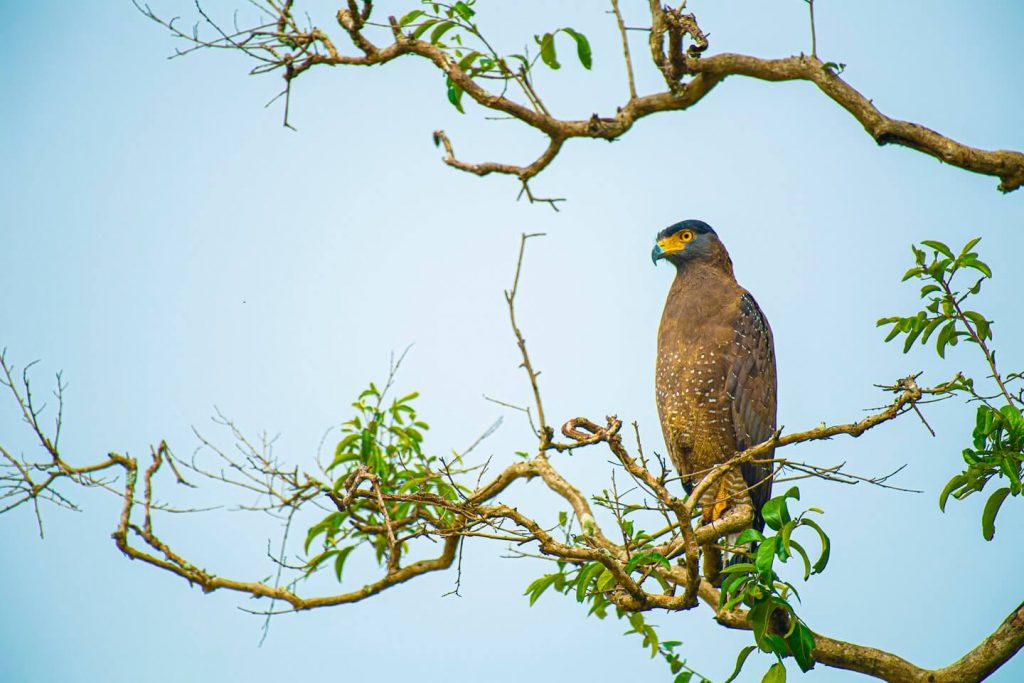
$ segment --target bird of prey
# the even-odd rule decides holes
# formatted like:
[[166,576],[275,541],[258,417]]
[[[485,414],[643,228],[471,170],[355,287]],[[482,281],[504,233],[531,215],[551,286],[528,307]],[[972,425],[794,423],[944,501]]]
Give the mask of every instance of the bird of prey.
[[[667,450],[688,492],[699,483],[710,469],[742,451],[770,438],[775,430],[777,381],[773,337],[767,320],[752,295],[737,283],[729,254],[712,227],[700,220],[685,220],[660,231],[651,257],[655,264],[662,259],[676,266],[676,275],[667,297],[659,329],[656,369],[656,399]],[[728,534],[731,540],[746,527],[764,530],[761,508],[770,497],[772,466],[766,463],[744,463],[712,484],[699,501],[703,525],[713,525],[717,537]],[[704,549],[704,575],[715,577],[721,565],[721,555],[708,545]]]

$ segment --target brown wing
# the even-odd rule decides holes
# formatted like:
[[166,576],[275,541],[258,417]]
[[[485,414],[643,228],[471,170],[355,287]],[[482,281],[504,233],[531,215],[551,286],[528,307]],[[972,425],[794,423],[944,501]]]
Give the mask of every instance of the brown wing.
[[[750,293],[743,293],[740,303],[740,313],[733,325],[734,332],[733,359],[727,378],[726,391],[732,403],[732,414],[737,452],[769,439],[776,428],[776,402],[777,384],[773,337],[768,322]],[[764,521],[760,513],[762,506],[770,498],[772,465],[757,463],[746,463],[741,465],[742,476],[751,488],[750,493],[755,512],[754,529],[763,530]]]

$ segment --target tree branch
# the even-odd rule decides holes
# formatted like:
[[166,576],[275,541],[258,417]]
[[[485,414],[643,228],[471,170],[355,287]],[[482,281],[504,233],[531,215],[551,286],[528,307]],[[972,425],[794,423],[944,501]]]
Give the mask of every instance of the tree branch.
[[1024,183],[1024,156],[1021,152],[1005,150],[984,150],[967,146],[918,124],[890,118],[879,111],[872,102],[837,75],[816,57],[803,55],[781,59],[761,59],[744,55],[726,53],[700,59],[688,59],[688,66],[693,72],[723,78],[733,75],[740,75],[771,82],[797,80],[811,81],[827,96],[852,115],[879,145],[895,144],[907,147],[934,157],[946,163],[976,173],[998,177],[1001,181],[998,189],[1004,193],[1016,190]]
[[[314,27],[301,29],[294,20],[290,3],[269,3],[267,11],[280,17],[274,24],[263,23],[249,30],[230,33],[219,28],[200,7],[204,21],[215,29],[215,38],[205,39],[178,29],[172,20],[162,20],[147,7],[138,9],[193,46],[179,54],[203,47],[237,49],[258,61],[253,74],[281,70],[287,84],[285,94],[290,94],[291,82],[313,66],[378,66],[409,54],[429,61],[448,78],[449,87],[466,94],[482,108],[501,112],[543,133],[550,140],[547,149],[533,162],[525,166],[493,161],[474,163],[458,161],[444,132],[435,132],[435,141],[445,147],[444,163],[454,168],[481,176],[493,173],[513,175],[525,184],[544,170],[557,156],[566,140],[574,138],[613,140],[627,133],[638,121],[656,113],[682,111],[695,105],[726,77],[738,75],[770,82],[801,80],[810,82],[855,118],[879,145],[895,144],[909,148],[965,170],[998,178],[1001,192],[1011,192],[1024,185],[1024,153],[1008,150],[986,150],[970,147],[916,123],[891,118],[880,112],[871,101],[837,75],[832,65],[817,59],[815,37],[811,54],[772,60],[732,53],[703,56],[709,43],[695,16],[650,0],[652,24],[649,37],[652,63],[663,73],[668,91],[637,97],[632,77],[632,61],[617,3],[611,3],[623,40],[623,50],[630,79],[630,98],[611,115],[576,120],[555,118],[542,106],[528,79],[530,65],[521,73],[512,71],[492,49],[475,24],[460,25],[485,44],[496,60],[497,75],[481,75],[455,57],[453,49],[438,40],[423,40],[404,30],[392,16],[388,20],[391,43],[379,46],[366,35],[373,3],[364,2],[361,10],[353,3],[337,12],[336,19],[358,53],[344,55],[324,30]],[[484,78],[496,78],[506,84],[511,80],[522,86],[529,102],[519,103],[502,92],[495,94],[480,84]]]

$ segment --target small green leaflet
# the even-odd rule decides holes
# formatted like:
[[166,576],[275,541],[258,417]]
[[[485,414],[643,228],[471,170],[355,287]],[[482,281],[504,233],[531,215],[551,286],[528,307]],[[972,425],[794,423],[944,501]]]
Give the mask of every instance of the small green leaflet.
[[758,648],[756,646],[752,645],[743,648],[739,653],[737,658],[735,667],[731,675],[723,683],[731,683],[737,678],[741,671],[744,664],[751,653]]
[[990,541],[994,538],[995,528],[995,518],[1004,500],[1010,492],[1010,488],[1005,487],[997,490],[992,494],[986,503],[982,517],[982,529],[985,540]]
[[780,662],[776,662],[768,670],[762,680],[762,683],[786,683],[786,670],[784,665]]
[[571,28],[567,27],[562,30],[569,35],[575,40],[577,47],[577,53],[581,64],[589,71],[592,67],[592,54],[589,42],[585,35],[578,32]]

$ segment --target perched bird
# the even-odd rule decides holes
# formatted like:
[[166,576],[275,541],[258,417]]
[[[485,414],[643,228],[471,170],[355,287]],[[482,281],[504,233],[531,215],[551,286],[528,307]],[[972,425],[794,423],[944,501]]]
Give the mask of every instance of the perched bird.
[[[777,381],[773,339],[769,324],[754,298],[735,280],[731,259],[715,231],[702,220],[684,220],[659,232],[651,260],[667,260],[676,267],[676,275],[669,291],[659,329],[656,369],[656,398],[664,438],[671,460],[681,475],[687,492],[700,482],[710,469],[738,453],[771,437],[775,429]],[[745,528],[764,529],[761,507],[770,498],[772,466],[766,463],[744,463],[718,480],[701,497],[702,522],[732,539]],[[714,578],[721,566],[721,555],[709,545],[704,548],[704,574]]]

